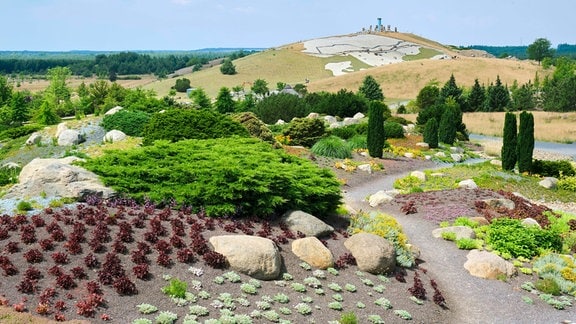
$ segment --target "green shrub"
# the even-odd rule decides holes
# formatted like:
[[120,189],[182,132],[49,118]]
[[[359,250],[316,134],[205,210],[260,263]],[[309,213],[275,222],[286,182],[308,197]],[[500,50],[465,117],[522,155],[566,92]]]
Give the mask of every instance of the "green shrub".
[[19,201],[16,207],[17,211],[22,212],[24,212],[32,210],[33,208],[31,203],[27,201],[21,200],[23,201]]
[[497,218],[492,221],[487,230],[486,235],[486,242],[495,250],[503,254],[508,254],[512,257],[521,257],[530,258],[539,254],[539,250],[544,249],[549,249],[553,251],[560,251],[562,248],[562,240],[560,236],[557,232],[549,230],[541,229],[537,227],[526,227],[522,225],[520,220],[504,218]]
[[362,135],[357,135],[347,140],[348,147],[352,150],[363,149],[367,149],[367,140],[366,136]]
[[352,157],[350,146],[343,140],[338,137],[334,136],[330,136],[322,139],[315,143],[311,148],[311,152],[317,155],[321,156],[341,159],[348,158]]
[[146,124],[147,124],[151,116],[147,113],[139,111],[131,111],[123,109],[118,112],[114,114],[110,115],[105,115],[101,123],[101,126],[108,131],[111,130],[119,130],[130,136],[140,137]]
[[357,135],[357,124],[352,124],[354,125],[349,125],[341,127],[332,128],[330,129],[330,133],[331,135],[339,137],[346,140],[351,138]]
[[386,134],[384,128],[384,121],[383,112],[386,107],[383,103],[376,101],[372,101],[369,105],[369,118],[368,122],[367,143],[369,155],[373,157],[381,158],[383,154],[383,149],[386,138]]
[[438,128],[438,123],[436,119],[437,118],[432,117],[427,121],[424,128],[423,137],[424,142],[428,143],[430,148],[437,148],[439,143]]
[[339,182],[329,169],[321,169],[311,162],[285,153],[281,150],[274,150],[270,144],[251,138],[230,138],[228,139],[189,140],[172,143],[160,141],[151,146],[120,151],[109,152],[103,156],[82,163],[85,167],[100,175],[106,185],[112,187],[120,193],[127,194],[141,201],[146,197],[158,202],[173,200],[198,208],[204,207],[209,216],[237,215],[266,217],[293,209],[299,209],[313,214],[326,215],[333,213],[339,205],[341,197]]
[[386,138],[404,138],[404,130],[401,124],[395,122],[391,122],[387,120],[384,124],[384,133]]
[[403,125],[407,125],[411,123],[411,122],[404,118],[400,116],[391,116],[386,119],[386,122],[394,122]]
[[550,278],[544,278],[536,281],[534,285],[535,285],[536,289],[546,294],[550,294],[556,296],[560,295],[561,294],[561,290],[559,285],[558,284],[554,279]]
[[341,324],[357,324],[358,322],[358,320],[356,314],[353,312],[346,312],[342,314],[340,319],[339,322]]
[[186,295],[186,291],[188,286],[186,282],[176,279],[171,279],[168,285],[162,288],[162,292],[171,297],[180,298],[184,298]]
[[570,176],[572,177],[566,177],[562,178],[558,181],[557,186],[559,189],[568,190],[566,191],[576,192],[576,177],[574,176]]
[[456,241],[456,237],[457,237],[455,232],[447,231],[441,233],[441,237],[445,240],[452,241]]
[[466,238],[462,238],[457,240],[456,239],[456,244],[459,249],[468,250],[477,249],[481,247],[481,245],[479,241],[474,239]]
[[245,127],[251,136],[255,137],[267,142],[274,144],[276,141],[273,134],[266,124],[259,120],[255,114],[251,112],[243,112],[231,116],[233,120],[237,121]]
[[245,137],[249,136],[248,131],[239,123],[222,114],[208,110],[195,110],[174,109],[161,113],[156,113],[150,119],[143,132],[143,145],[150,145],[156,140],[167,140],[174,142],[186,139],[200,139],[223,138],[237,135]]
[[284,136],[288,136],[291,138],[293,145],[301,145],[306,147],[310,147],[325,135],[326,131],[325,126],[323,121],[319,119],[302,118],[298,118],[291,121],[289,126],[283,133]]
[[455,219],[453,225],[456,226],[466,226],[471,228],[475,228],[479,226],[478,222],[467,217],[457,217],[459,218]]
[[42,129],[43,127],[42,125],[34,124],[28,124],[30,125],[25,125],[17,127],[11,128],[9,128],[0,132],[0,140],[7,139],[13,139],[29,135],[37,131]]
[[9,184],[14,184],[18,182],[18,177],[21,170],[20,166],[16,167],[2,166],[4,167],[0,167],[0,186],[3,186]]
[[291,94],[280,93],[268,96],[261,100],[255,107],[254,112],[265,124],[274,124],[279,120],[283,120],[287,122],[291,121],[294,118],[300,118],[305,116],[310,112],[307,104],[303,99]]
[[554,177],[559,178],[563,176],[567,177],[576,175],[576,171],[572,165],[569,160],[560,160],[556,161],[542,160],[535,159],[532,163],[530,173],[540,175],[544,177]]

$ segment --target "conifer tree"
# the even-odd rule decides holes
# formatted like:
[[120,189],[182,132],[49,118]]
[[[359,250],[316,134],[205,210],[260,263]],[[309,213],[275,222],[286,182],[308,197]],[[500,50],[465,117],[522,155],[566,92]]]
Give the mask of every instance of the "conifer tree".
[[519,128],[517,148],[518,169],[521,173],[530,171],[532,163],[533,152],[534,148],[534,119],[532,114],[524,111],[520,115],[519,124]]
[[380,101],[371,101],[369,105],[369,115],[367,135],[367,142],[368,152],[371,157],[381,158],[383,154],[383,149],[385,140],[384,125],[384,119],[383,114],[385,107],[384,103]]
[[486,98],[486,91],[484,87],[480,85],[478,79],[476,79],[470,93],[467,99],[466,108],[466,112],[471,112],[482,111],[483,109]]
[[439,136],[439,141],[446,144],[453,144],[456,138],[458,123],[459,109],[457,104],[453,98],[448,98],[444,107],[444,111],[442,114],[439,124],[439,128],[438,132]]
[[438,146],[438,138],[439,140],[438,131],[438,123],[436,119],[437,118],[431,118],[426,122],[425,129],[423,135],[424,142],[428,144],[430,148],[437,148]]
[[371,75],[367,75],[364,79],[362,84],[359,89],[359,93],[363,95],[364,97],[370,101],[375,100],[380,101],[384,101],[384,95],[382,89],[378,83]]
[[505,116],[505,122],[503,132],[503,144],[501,150],[501,154],[502,166],[503,170],[513,170],[516,164],[517,160],[517,130],[516,115],[508,111]]

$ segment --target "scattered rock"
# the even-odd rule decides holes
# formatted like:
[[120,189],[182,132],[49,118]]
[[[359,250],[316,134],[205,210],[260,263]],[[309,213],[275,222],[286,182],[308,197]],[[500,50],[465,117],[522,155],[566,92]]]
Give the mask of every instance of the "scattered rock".
[[311,114],[310,112],[306,118],[311,119],[315,119],[319,118],[319,114],[317,113],[311,112]]
[[337,123],[337,119],[333,116],[327,115],[328,116],[324,116],[324,120],[327,124],[331,125]]
[[41,142],[42,136],[38,133],[34,132],[36,133],[31,134],[29,138],[26,141],[26,145],[30,146],[31,145],[35,145]]
[[460,181],[458,185],[459,188],[470,189],[477,189],[478,187],[476,183],[475,183],[473,179],[465,179],[467,180]]
[[441,152],[437,152],[437,153],[433,155],[436,157],[441,158],[445,158],[446,156],[446,155],[443,151],[439,151]]
[[63,131],[68,129],[68,128],[65,122],[61,122],[63,123],[59,123],[57,126],[55,137],[58,138]]
[[352,117],[355,119],[359,120],[365,117],[366,116],[362,113],[359,112],[357,113]]
[[545,177],[544,179],[539,182],[539,185],[547,189],[552,189],[556,188],[556,187],[558,180],[557,178],[551,177]]
[[415,130],[415,125],[413,124],[409,124],[404,126],[403,127],[404,133],[413,133]]
[[285,223],[288,227],[291,230],[295,233],[300,232],[307,236],[316,236],[316,237],[330,234],[334,231],[333,227],[325,223],[319,219],[310,214],[306,213],[302,211],[289,211],[283,215],[280,221]]
[[464,152],[464,150],[462,148],[458,147],[450,147],[450,151],[451,153],[455,153],[460,154]]
[[315,237],[307,237],[292,241],[292,252],[301,260],[307,263],[316,268],[322,269],[326,269],[333,266],[334,262],[333,256],[331,252],[328,248],[324,246],[320,240]]
[[473,229],[467,226],[450,226],[448,227],[438,228],[433,230],[432,233],[433,237],[438,238],[442,238],[442,233],[448,232],[452,232],[456,234],[456,240],[464,238],[474,239],[476,237],[475,233]]
[[127,135],[123,132],[119,130],[112,130],[108,132],[107,132],[104,137],[103,140],[105,142],[118,142],[126,139]]
[[462,161],[463,159],[463,155],[461,154],[455,153],[450,154],[451,157],[454,162],[458,163]]
[[393,200],[393,197],[388,194],[384,191],[381,190],[372,195],[368,198],[369,203],[371,207],[375,207],[385,203],[387,203]]
[[502,167],[502,161],[497,159],[492,159],[491,161],[490,159],[490,164],[495,166]]
[[69,146],[76,145],[81,143],[85,140],[81,133],[77,130],[67,129],[62,131],[58,137],[58,145],[61,146]]
[[410,174],[410,176],[414,177],[423,182],[425,182],[427,178],[426,179],[426,174],[422,171],[412,171]]
[[283,125],[287,123],[283,120],[281,119],[280,119],[274,124],[277,125]]
[[60,159],[43,159],[37,158],[24,166],[19,176],[19,183],[15,185],[6,193],[5,198],[31,197],[44,195],[58,197],[69,197],[78,199],[82,201],[87,195],[96,194],[108,198],[113,194],[113,190],[104,186],[101,182],[96,174],[74,165],[69,165],[73,162],[79,159],[75,157],[69,157]]
[[416,143],[416,146],[421,147],[425,149],[429,149],[429,144],[424,142],[423,142]]
[[540,224],[534,219],[532,218],[526,218],[521,221],[521,224],[526,227],[531,227],[535,226],[536,227],[541,228]]
[[105,114],[106,115],[112,115],[118,112],[124,108],[120,106],[116,106],[108,110]]
[[414,154],[410,152],[406,152],[405,154],[404,152],[404,157],[409,158],[414,158]]
[[338,128],[343,126],[343,124],[339,122],[333,122],[335,123],[331,123],[329,126],[329,128]]
[[343,121],[343,125],[346,126],[356,124],[360,123],[359,122],[359,120],[354,118],[346,117]]
[[377,235],[369,233],[359,233],[351,236],[344,243],[345,247],[349,250],[356,260],[359,270],[374,274],[391,273],[395,268],[395,248],[389,241]]
[[272,280],[278,278],[282,264],[281,256],[274,242],[269,239],[256,236],[242,235],[225,235],[223,236],[212,236],[209,240],[215,251],[225,256],[231,268],[259,280]]
[[445,175],[444,173],[436,172],[435,173],[431,173],[431,176],[434,177],[444,177]]
[[489,199],[483,200],[487,205],[495,209],[502,207],[513,210],[515,208],[515,204],[512,200],[503,198],[492,198],[494,199]]
[[515,275],[517,271],[513,264],[494,254],[486,251],[472,250],[467,254],[467,260],[464,265],[464,268],[469,271],[470,274],[477,277],[488,279],[496,279],[500,276],[505,275],[508,277]]
[[362,171],[366,172],[370,174],[372,173],[372,168],[370,164],[360,164],[362,165],[358,165],[357,169],[360,171]]
[[488,220],[484,217],[478,216],[474,216],[476,217],[470,217],[470,220],[477,222],[479,226],[489,225],[490,224]]

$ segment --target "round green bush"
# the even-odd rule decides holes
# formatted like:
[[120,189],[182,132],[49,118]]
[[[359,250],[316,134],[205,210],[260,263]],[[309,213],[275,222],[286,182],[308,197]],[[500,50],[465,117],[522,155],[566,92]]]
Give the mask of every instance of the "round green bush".
[[411,123],[411,122],[404,118],[400,116],[391,116],[386,119],[386,122],[394,122],[398,123],[402,125],[407,125]]
[[123,109],[112,115],[105,115],[101,123],[101,126],[108,131],[113,130],[119,130],[130,136],[140,137],[145,126],[148,122],[150,118],[150,114],[140,111],[131,111]]
[[244,112],[232,115],[232,119],[240,123],[247,129],[251,136],[258,138],[266,142],[272,143],[276,143],[276,141],[273,134],[266,124],[259,120],[255,114],[251,112]]
[[351,157],[351,150],[349,146],[345,141],[338,137],[334,136],[329,136],[331,137],[324,138],[315,143],[311,148],[311,152],[317,155],[327,157],[337,158],[342,159]]
[[174,142],[186,139],[201,139],[222,138],[235,136],[248,137],[249,133],[244,126],[225,115],[209,110],[183,109],[173,109],[161,113],[157,113],[152,116],[143,131],[143,145],[150,145],[156,140],[167,140]]
[[298,118],[291,121],[289,126],[283,133],[284,136],[289,136],[291,140],[293,145],[300,145],[310,147],[325,135],[326,131],[325,126],[323,121],[319,119],[303,118]]
[[330,129],[330,134],[346,140],[356,135],[357,135],[356,129],[356,125],[350,125],[346,126],[333,128]]
[[404,138],[404,130],[401,124],[394,122],[386,121],[384,124],[384,133],[386,138]]

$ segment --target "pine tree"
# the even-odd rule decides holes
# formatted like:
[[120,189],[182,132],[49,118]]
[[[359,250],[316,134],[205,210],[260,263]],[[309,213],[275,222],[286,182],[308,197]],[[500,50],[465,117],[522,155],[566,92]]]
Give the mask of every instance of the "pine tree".
[[440,100],[444,101],[448,98],[451,97],[455,99],[459,104],[460,102],[462,93],[462,89],[459,88],[456,83],[455,78],[453,74],[451,74],[451,78],[447,81],[443,87],[440,92]]
[[506,170],[513,170],[516,164],[517,160],[517,130],[516,115],[512,113],[507,112],[505,116],[505,122],[503,132],[503,144],[501,150],[502,169]]
[[222,74],[227,75],[233,75],[237,73],[236,68],[232,62],[232,60],[228,58],[226,60],[225,58],[220,68],[220,70]]
[[369,105],[369,115],[367,135],[367,142],[368,152],[371,157],[381,158],[383,154],[383,149],[385,140],[384,127],[384,119],[383,114],[385,107],[384,103],[380,101],[372,101]]
[[471,112],[482,111],[485,103],[486,97],[486,90],[479,83],[478,79],[476,79],[470,93],[467,99],[466,108],[466,112]]
[[518,169],[520,173],[527,172],[531,170],[532,161],[534,146],[534,119],[532,114],[524,111],[520,115],[520,119],[519,128],[517,148]]
[[508,89],[502,85],[500,78],[497,75],[496,84],[492,85],[488,88],[487,95],[486,106],[485,110],[489,112],[498,112],[505,111],[505,109],[510,103],[510,97]]
[[439,138],[438,133],[438,123],[436,119],[437,118],[432,118],[427,121],[427,122],[425,126],[425,129],[423,134],[424,142],[428,144],[430,148],[437,148],[438,146],[438,142]]
[[192,98],[196,106],[200,109],[210,109],[212,105],[210,99],[202,88],[195,88],[190,94],[190,98]]
[[215,107],[217,111],[223,114],[227,113],[234,112],[236,108],[236,104],[232,97],[232,95],[230,91],[227,87],[222,87],[219,91],[215,104]]
[[453,144],[456,138],[457,129],[459,124],[458,119],[459,109],[457,104],[453,98],[448,98],[444,107],[444,111],[440,119],[438,132],[439,136],[439,141],[446,144]]
[[384,95],[382,90],[380,86],[374,78],[370,74],[364,78],[364,79],[362,84],[359,89],[359,93],[363,95],[367,99],[371,101],[373,100],[382,101],[384,100]]

